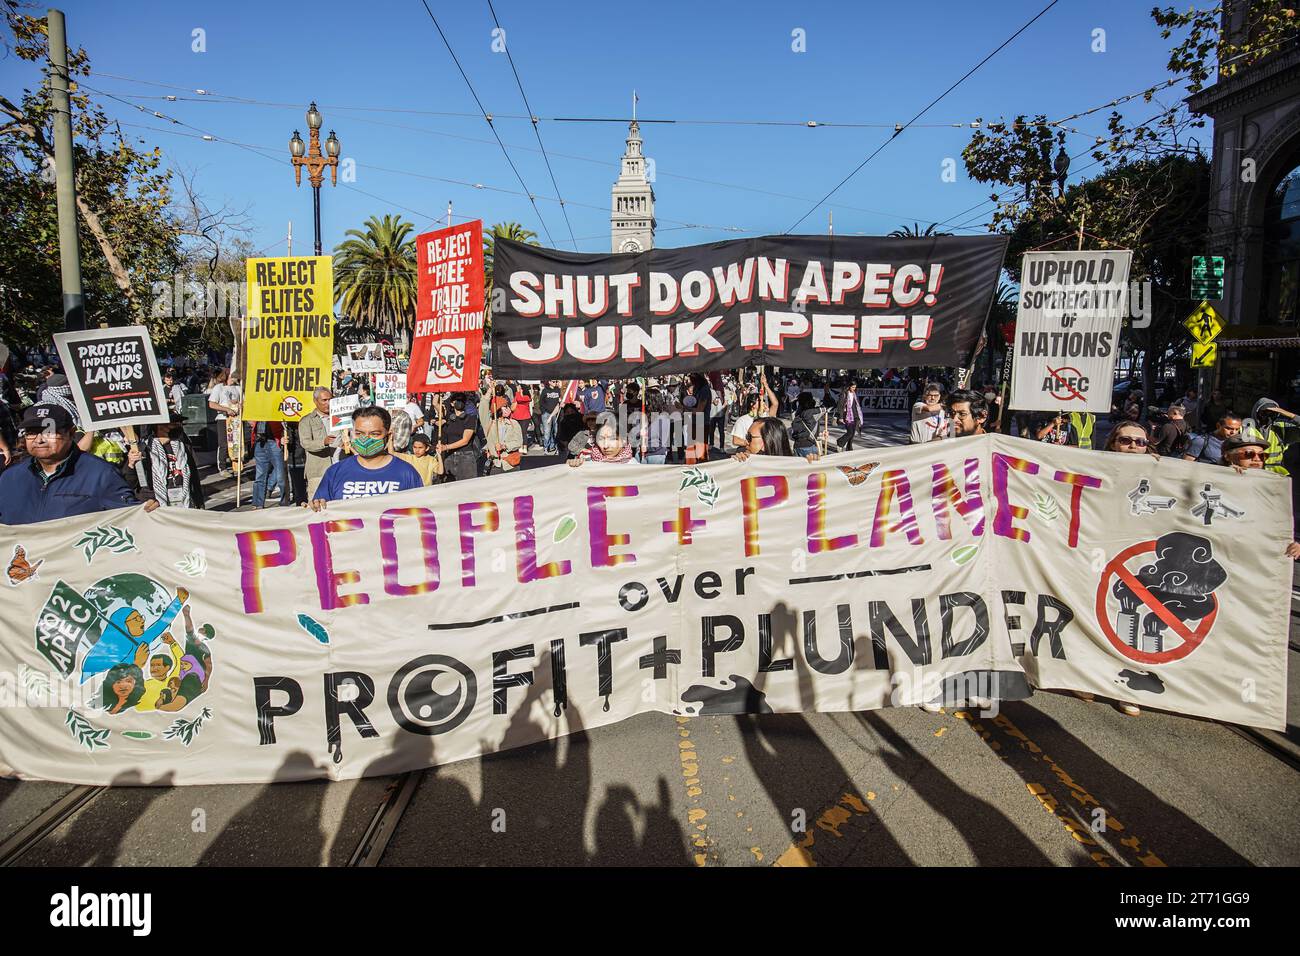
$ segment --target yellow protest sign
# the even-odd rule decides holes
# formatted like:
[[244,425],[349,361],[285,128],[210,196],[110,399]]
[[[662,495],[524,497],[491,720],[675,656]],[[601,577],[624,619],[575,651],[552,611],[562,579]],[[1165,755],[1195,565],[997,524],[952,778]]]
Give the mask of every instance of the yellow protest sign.
[[1194,343],[1192,346],[1190,368],[1201,368],[1212,367],[1217,361],[1217,343],[1211,342],[1206,344]]
[[312,408],[312,389],[331,384],[334,324],[333,309],[332,260],[329,256],[293,257],[251,258],[247,260],[248,304],[246,326],[247,371],[244,392],[244,418],[256,421],[274,420],[297,421]]

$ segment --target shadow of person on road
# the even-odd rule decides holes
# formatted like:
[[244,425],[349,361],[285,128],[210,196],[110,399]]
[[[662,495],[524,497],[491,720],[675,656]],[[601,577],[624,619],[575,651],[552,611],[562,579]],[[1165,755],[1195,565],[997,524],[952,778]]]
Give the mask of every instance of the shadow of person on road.
[[[1104,781],[1104,788],[1093,794],[1110,817],[1122,822],[1127,831],[1107,830],[1111,844],[1125,838],[1151,840],[1153,835],[1163,837],[1124,854],[1125,861],[1132,863],[1135,855],[1154,853],[1167,865],[1248,866],[1251,862],[1176,806],[1164,800],[1128,774],[1109,763],[1046,713],[1026,702],[1003,703],[1002,715],[1045,752],[1034,759],[1020,760],[1007,753],[1007,761],[1027,783],[1037,782],[1034,770],[1041,767],[1049,778],[1049,785],[1060,784],[1057,774],[1041,758],[1047,755],[1063,773],[1077,774],[1079,781]],[[1074,799],[1060,801],[1063,809],[1086,834],[1092,826],[1095,803],[1085,806]],[[1025,749],[1011,740],[1003,740],[1003,749]],[[1116,720],[1131,720],[1118,715]],[[1061,785],[1067,795],[1070,788]]]
[[51,844],[48,840],[20,858],[20,864],[26,866],[123,866],[144,861],[133,861],[125,849],[127,835],[133,825],[144,817],[155,801],[164,796],[173,784],[173,775],[170,771],[153,781],[146,781],[141,771],[134,769],[118,773],[105,790],[78,811],[66,826],[65,835]]
[[[400,787],[407,773],[420,775],[416,791],[407,807],[408,813],[427,783],[424,775],[437,763],[434,737],[396,729],[391,742],[384,742],[389,751],[372,759],[362,772],[361,779],[349,782],[353,788],[328,853],[328,866],[348,865],[380,808],[386,801],[392,788]],[[389,847],[394,846],[406,816],[403,812],[396,831],[389,838]],[[372,865],[389,859],[386,849],[368,861]],[[461,784],[465,802],[472,808],[474,802]],[[448,792],[440,798],[450,802],[454,796]],[[426,865],[435,865],[438,860],[428,860]]]
[[[333,785],[329,780],[311,779],[323,772],[309,753],[295,750],[289,753],[275,773],[274,782],[265,784],[254,798],[235,814],[206,848],[196,865],[205,866],[276,865],[319,866],[326,840],[321,818],[326,789]],[[268,840],[275,840],[274,848],[267,846]],[[196,793],[196,803],[203,797]]]
[[[579,709],[570,696],[560,718],[555,713],[550,649],[540,654],[533,681],[510,716],[500,745],[496,748],[485,742],[481,767],[482,791],[476,825],[483,831],[476,861],[491,865],[579,865],[586,864],[585,825],[592,780],[590,742]],[[568,735],[553,736],[567,728]]]
[[921,755],[879,712],[857,712],[854,716],[893,750],[879,748],[880,757],[893,773],[907,780],[908,787],[955,827],[975,857],[979,866],[1041,866],[1053,863],[1014,822],[994,806],[953,782],[938,766]]
[[[643,806],[632,788],[624,784],[609,786],[594,818],[595,849],[590,862],[595,865],[652,866],[684,866],[690,863],[684,832],[672,815],[669,787],[665,778],[659,775],[657,783],[657,803]],[[640,840],[635,835],[639,825],[641,832]]]
[[[844,843],[845,837],[835,830],[817,826],[818,817],[857,789],[849,773],[802,713],[759,713],[736,717],[749,764],[782,820],[790,827],[797,819],[804,823],[804,831],[791,831],[791,844],[808,844],[823,854],[821,860],[843,859],[850,849],[855,853],[855,861],[875,865],[913,865],[911,860],[874,810],[863,816],[850,845]],[[812,675],[799,652],[795,613],[782,601],[772,611],[773,658],[792,657],[800,708],[815,707]],[[759,673],[754,683],[765,696],[770,680],[767,673]]]

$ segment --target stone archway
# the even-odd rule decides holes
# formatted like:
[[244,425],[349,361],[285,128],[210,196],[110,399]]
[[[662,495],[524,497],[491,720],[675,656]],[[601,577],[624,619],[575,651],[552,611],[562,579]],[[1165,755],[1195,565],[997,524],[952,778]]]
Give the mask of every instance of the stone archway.
[[[1265,240],[1264,217],[1271,194],[1280,176],[1300,164],[1300,105],[1291,110],[1283,120],[1273,125],[1243,159],[1255,159],[1255,181],[1243,183],[1234,208],[1234,218],[1238,234],[1238,254],[1246,272],[1241,288],[1242,296],[1234,322],[1256,324],[1259,319],[1261,302],[1265,287]],[[1239,167],[1233,175],[1241,175]]]

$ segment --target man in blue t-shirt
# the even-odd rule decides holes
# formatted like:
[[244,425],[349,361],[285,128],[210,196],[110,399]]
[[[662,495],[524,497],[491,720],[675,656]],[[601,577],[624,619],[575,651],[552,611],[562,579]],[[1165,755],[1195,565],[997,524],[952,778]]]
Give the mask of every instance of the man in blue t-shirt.
[[329,466],[322,477],[310,507],[316,512],[325,508],[326,502],[369,497],[423,487],[423,482],[419,474],[412,466],[388,453],[388,442],[391,418],[386,409],[370,406],[357,409],[353,414],[351,447],[354,457],[344,459]]

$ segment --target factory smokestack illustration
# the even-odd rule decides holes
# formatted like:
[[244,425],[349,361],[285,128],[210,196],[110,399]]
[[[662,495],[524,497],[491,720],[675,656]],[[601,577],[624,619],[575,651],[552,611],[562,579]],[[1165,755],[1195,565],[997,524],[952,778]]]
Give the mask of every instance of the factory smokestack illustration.
[[[1215,607],[1213,592],[1227,580],[1227,573],[1214,558],[1210,540],[1184,532],[1171,532],[1156,539],[1154,559],[1136,573],[1137,580],[1170,612],[1179,620],[1185,622],[1201,620]],[[1116,580],[1111,592],[1119,601],[1121,607],[1116,619],[1116,633],[1132,647],[1150,654],[1164,651],[1164,629],[1168,626],[1152,609],[1141,615],[1142,602],[1123,580]]]

